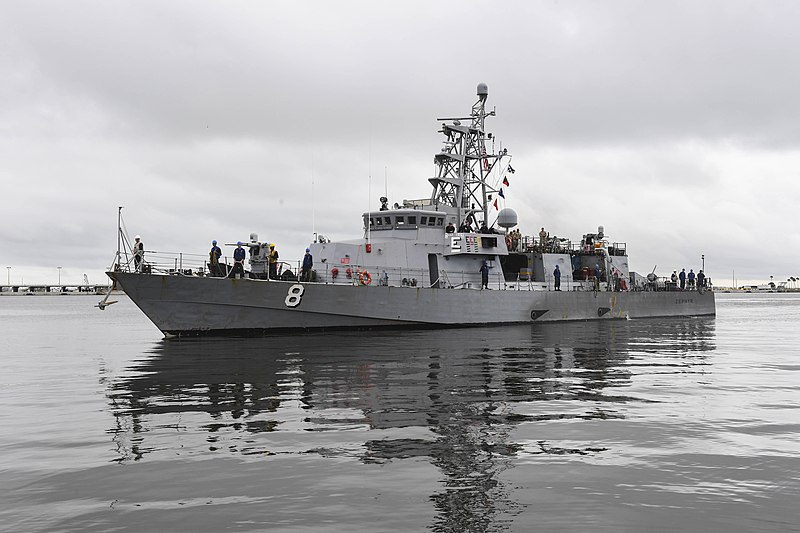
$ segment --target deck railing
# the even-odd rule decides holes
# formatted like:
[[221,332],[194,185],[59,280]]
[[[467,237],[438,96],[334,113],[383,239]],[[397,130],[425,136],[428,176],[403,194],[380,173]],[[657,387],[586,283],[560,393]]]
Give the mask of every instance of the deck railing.
[[[312,277],[302,282],[362,286],[430,287],[438,283],[438,287],[444,289],[480,289],[482,275],[478,272],[440,270],[432,283],[429,270],[424,268],[372,267],[356,264],[338,265],[316,262]],[[141,273],[204,277],[212,275],[207,255],[146,250],[139,269]],[[531,276],[518,273],[509,280],[499,269],[495,267],[490,275],[489,288],[497,290],[535,291],[542,290],[554,290],[554,281],[549,274],[545,280],[534,280]],[[602,292],[614,289],[602,278],[597,287],[593,279],[585,280],[573,279],[569,276],[563,276],[560,287],[562,291],[588,291],[597,290]],[[678,291],[669,278],[659,277],[652,281],[647,281],[639,287],[628,281],[627,291]],[[291,281],[298,280],[302,260],[292,261],[279,261],[277,271],[277,279]],[[117,271],[136,272],[136,265],[133,255],[122,254],[119,264],[114,267]],[[227,275],[233,263],[232,257],[224,256],[219,259],[223,268],[220,275]],[[249,271],[246,276],[267,279],[266,275],[252,275]],[[711,288],[711,280],[706,277],[706,288]]]

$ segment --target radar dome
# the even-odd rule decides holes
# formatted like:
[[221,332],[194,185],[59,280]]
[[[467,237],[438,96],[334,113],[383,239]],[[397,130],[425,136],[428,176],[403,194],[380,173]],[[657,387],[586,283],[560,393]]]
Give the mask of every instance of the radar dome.
[[517,214],[513,209],[509,208],[503,208],[498,214],[497,222],[499,226],[508,229],[513,227],[518,224],[518,218]]
[[482,97],[488,96],[488,88],[487,84],[483,83],[479,83],[477,87],[477,95],[480,96],[484,96]]

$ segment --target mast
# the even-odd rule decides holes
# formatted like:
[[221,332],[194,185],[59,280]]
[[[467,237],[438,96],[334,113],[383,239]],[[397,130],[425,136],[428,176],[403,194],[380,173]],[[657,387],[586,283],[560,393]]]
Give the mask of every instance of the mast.
[[437,168],[437,175],[429,180],[433,186],[431,204],[452,207],[456,209],[459,224],[475,213],[482,212],[484,222],[488,225],[489,194],[494,194],[499,191],[487,181],[495,166],[499,165],[503,157],[509,156],[506,150],[496,153],[487,151],[486,140],[491,138],[491,134],[485,134],[485,120],[487,116],[495,116],[495,110],[486,111],[486,102],[488,95],[488,86],[481,82],[477,87],[478,100],[472,107],[470,117],[444,118],[436,118],[443,123],[440,131],[445,137],[444,145],[440,153],[434,155],[434,162]]
[[115,270],[119,267],[121,260],[121,239],[122,235],[121,216],[122,206],[118,206],[118,226],[117,237],[118,243],[116,255],[116,266],[111,269]]

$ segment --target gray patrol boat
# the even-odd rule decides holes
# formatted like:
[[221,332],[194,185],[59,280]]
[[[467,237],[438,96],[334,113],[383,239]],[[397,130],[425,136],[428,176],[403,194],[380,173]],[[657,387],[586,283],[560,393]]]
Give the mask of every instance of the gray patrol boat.
[[249,266],[233,271],[224,265],[211,265],[202,257],[193,264],[185,254],[165,258],[150,250],[137,258],[120,226],[117,255],[108,275],[165,335],[243,335],[353,328],[434,327],[512,324],[555,321],[598,320],[715,315],[715,301],[709,278],[683,291],[675,282],[650,273],[643,276],[629,270],[626,244],[610,240],[601,226],[574,241],[540,231],[528,236],[517,230],[517,214],[510,208],[499,210],[498,201],[508,176],[514,172],[507,149],[496,149],[493,135],[485,131],[485,119],[496,114],[486,109],[487,85],[478,84],[476,101],[467,117],[440,118],[443,147],[434,157],[437,173],[429,179],[433,191],[428,198],[390,204],[383,196],[380,210],[363,213],[363,237],[334,243],[320,235],[309,246],[313,266],[300,272],[300,265],[276,264],[270,273],[268,244],[260,242],[254,233],[244,247],[249,250]]

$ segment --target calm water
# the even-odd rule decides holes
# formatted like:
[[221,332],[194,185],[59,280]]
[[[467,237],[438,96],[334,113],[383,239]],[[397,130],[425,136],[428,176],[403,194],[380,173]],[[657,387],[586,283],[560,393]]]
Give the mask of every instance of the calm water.
[[607,322],[393,333],[356,333],[274,338],[167,342],[126,298],[103,312],[92,307],[100,297],[0,297],[1,363],[0,388],[0,531],[226,531],[481,532],[800,531],[800,294],[719,295],[717,318]]

